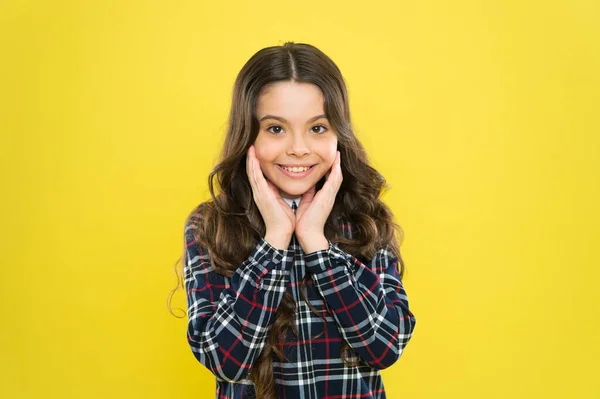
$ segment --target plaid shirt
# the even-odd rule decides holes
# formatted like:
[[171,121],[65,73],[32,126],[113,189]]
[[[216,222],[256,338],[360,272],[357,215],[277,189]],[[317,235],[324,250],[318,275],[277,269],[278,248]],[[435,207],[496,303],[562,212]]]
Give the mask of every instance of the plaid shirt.
[[[277,249],[262,238],[248,257],[230,278],[217,274],[211,265],[208,251],[194,240],[195,220],[190,218],[185,227],[186,257],[184,269],[188,314],[187,339],[194,356],[216,376],[216,398],[221,399],[255,398],[254,384],[247,378],[250,368],[264,347],[278,307],[286,290],[291,292],[296,302],[296,325],[299,336],[284,337],[283,348],[287,361],[282,362],[273,354],[273,369],[278,397],[287,399],[298,398],[331,399],[354,398],[386,398],[380,371],[397,361],[411,337],[417,321],[409,309],[408,299],[398,272],[398,260],[387,247],[379,250],[369,262],[365,263],[346,253],[330,241],[328,249],[305,254],[294,235],[287,250]],[[344,339],[354,351],[348,360],[361,360],[358,367],[349,367],[340,359],[340,347]],[[300,294],[299,283],[307,273],[306,294],[309,301],[320,313],[325,321],[308,307]],[[341,223],[344,233],[351,238],[352,230],[350,223]]]

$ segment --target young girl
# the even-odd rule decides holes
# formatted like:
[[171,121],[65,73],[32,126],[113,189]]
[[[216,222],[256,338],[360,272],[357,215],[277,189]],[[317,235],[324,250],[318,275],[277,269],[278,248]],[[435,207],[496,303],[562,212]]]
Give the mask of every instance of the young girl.
[[[386,398],[380,371],[397,361],[412,335],[417,320],[410,310],[402,279],[404,269],[395,232],[401,231],[388,207],[379,198],[387,182],[369,164],[364,149],[352,132],[346,86],[340,71],[331,59],[312,45],[290,42],[258,51],[241,69],[235,83],[229,123],[221,158],[208,178],[212,200],[199,204],[185,222],[184,278],[187,297],[188,316],[187,339],[194,356],[216,376],[216,398]],[[213,180],[216,176],[220,192],[214,193]]]

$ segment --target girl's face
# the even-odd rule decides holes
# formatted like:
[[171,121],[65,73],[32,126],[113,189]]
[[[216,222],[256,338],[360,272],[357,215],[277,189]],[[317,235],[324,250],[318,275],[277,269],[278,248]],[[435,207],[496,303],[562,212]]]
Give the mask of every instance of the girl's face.
[[[281,195],[288,198],[296,197],[306,192],[320,180],[332,166],[335,159],[337,148],[337,135],[325,117],[323,95],[320,89],[315,84],[286,81],[276,83],[263,90],[257,101],[256,115],[259,121],[259,132],[254,143],[257,159],[266,178],[279,188]],[[292,171],[285,171],[281,166],[303,168]],[[303,171],[305,166],[310,166],[309,171]]]

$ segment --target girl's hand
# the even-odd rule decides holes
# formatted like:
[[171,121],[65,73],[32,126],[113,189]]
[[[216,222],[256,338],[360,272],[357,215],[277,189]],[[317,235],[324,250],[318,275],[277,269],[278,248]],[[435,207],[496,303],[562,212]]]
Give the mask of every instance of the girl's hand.
[[313,252],[319,249],[327,249],[328,245],[324,235],[324,225],[333,207],[335,200],[343,179],[340,163],[340,152],[338,151],[334,162],[330,170],[326,176],[326,181],[321,190],[315,194],[316,187],[314,186],[302,196],[299,206],[296,211],[295,233],[305,253]]
[[259,162],[255,155],[255,150],[254,145],[251,145],[247,152],[246,165],[246,169],[248,177],[253,193],[253,198],[263,218],[266,228],[266,233],[265,237],[269,236],[268,242],[273,245],[281,249],[287,249],[289,244],[289,240],[294,231],[295,225],[295,216],[293,210],[281,196],[277,187],[271,182],[264,178]]

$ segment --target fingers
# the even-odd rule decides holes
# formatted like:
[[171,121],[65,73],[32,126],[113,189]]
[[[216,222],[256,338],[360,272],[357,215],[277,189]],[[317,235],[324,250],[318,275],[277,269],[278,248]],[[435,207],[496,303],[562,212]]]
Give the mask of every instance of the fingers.
[[343,180],[343,176],[341,166],[341,155],[340,151],[338,151],[337,160],[338,182],[338,188],[340,187]]
[[327,179],[324,186],[331,196],[335,197],[341,185],[343,178],[341,168],[341,155],[339,151],[337,151],[335,160],[329,172],[328,171]]
[[277,199],[280,197],[278,188],[271,182],[267,180],[263,174],[258,160],[255,155],[256,154],[254,145],[251,145],[248,150],[247,155],[247,166],[248,176],[254,193],[260,197],[266,195],[268,196],[268,192],[271,191]]
[[253,168],[255,175],[255,182],[261,193],[265,193],[269,190],[269,186],[262,172],[258,159],[254,156],[253,155],[252,160],[254,164],[254,168]]
[[302,204],[310,203],[314,197],[316,190],[316,186],[312,186],[309,190],[302,195],[300,202]]
[[256,195],[258,193],[258,189],[256,180],[256,176],[253,158],[254,152],[254,147],[250,146],[247,153],[246,162],[246,169],[249,181],[251,185],[253,193]]
[[278,187],[276,187],[274,183],[269,180],[266,180],[266,182],[268,186],[274,194],[277,199],[281,199],[281,196]]

